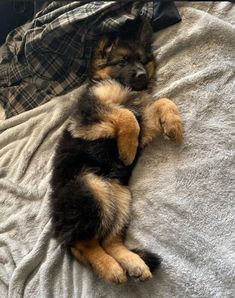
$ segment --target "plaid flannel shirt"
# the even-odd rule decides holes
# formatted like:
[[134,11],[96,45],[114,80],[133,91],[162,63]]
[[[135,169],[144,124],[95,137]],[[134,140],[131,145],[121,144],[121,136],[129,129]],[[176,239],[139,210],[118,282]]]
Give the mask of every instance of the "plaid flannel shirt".
[[53,97],[66,93],[74,88],[79,86],[86,80],[91,56],[93,50],[97,45],[98,40],[102,34],[116,30],[128,20],[134,19],[140,15],[147,17],[151,19],[153,15],[153,1],[140,1],[127,0],[123,1],[94,1],[90,2],[78,1],[71,2],[65,1],[55,1],[50,4],[43,10],[37,13],[32,21],[18,28],[10,33],[3,48],[2,60],[0,63],[0,102],[5,110],[7,118],[33,108],[48,101]]

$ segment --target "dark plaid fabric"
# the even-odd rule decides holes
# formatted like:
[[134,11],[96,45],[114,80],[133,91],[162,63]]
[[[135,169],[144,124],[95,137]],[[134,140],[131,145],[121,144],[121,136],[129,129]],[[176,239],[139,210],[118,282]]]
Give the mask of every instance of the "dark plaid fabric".
[[153,1],[140,1],[126,0],[124,1],[91,1],[93,2],[79,1],[70,2],[66,1],[55,1],[50,4],[43,10],[37,13],[35,17],[30,23],[18,28],[10,33],[3,48],[2,60],[0,63],[0,101],[5,110],[7,118],[33,108],[48,101],[53,97],[63,94],[80,85],[86,80],[92,51],[101,35],[107,32],[118,30],[126,21],[134,19],[141,15],[152,19],[154,10]]

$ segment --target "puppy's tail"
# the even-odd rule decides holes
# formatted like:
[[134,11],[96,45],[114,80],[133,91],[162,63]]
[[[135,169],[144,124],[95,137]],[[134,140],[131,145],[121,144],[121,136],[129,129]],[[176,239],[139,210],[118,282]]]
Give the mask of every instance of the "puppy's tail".
[[162,261],[162,258],[158,255],[149,251],[145,250],[138,249],[134,249],[131,251],[139,255],[143,260],[149,268],[151,272],[155,271],[158,268]]

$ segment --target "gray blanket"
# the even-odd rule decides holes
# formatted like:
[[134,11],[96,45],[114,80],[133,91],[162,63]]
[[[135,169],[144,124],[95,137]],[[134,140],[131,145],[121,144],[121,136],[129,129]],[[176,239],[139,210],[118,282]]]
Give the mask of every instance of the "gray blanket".
[[235,55],[235,6],[227,2],[215,2],[193,3],[183,2],[178,4],[182,22],[156,34],[154,43],[158,63],[156,97],[169,97],[179,105],[184,123],[185,137],[183,146],[177,146],[164,139],[157,140],[145,150],[134,172],[131,182],[131,187],[134,197],[132,222],[128,231],[127,243],[129,247],[145,247],[161,255],[163,259],[162,265],[152,280],[144,283],[138,283],[132,280],[121,286],[110,285],[97,278],[90,270],[79,264],[60,248],[58,244],[52,237],[50,219],[48,213],[49,180],[51,172],[51,163],[56,142],[73,107],[74,98],[80,93],[79,89],[64,97],[56,99],[38,108],[1,122],[0,127],[0,277],[0,297],[16,298],[21,297],[61,297],[65,298],[78,297],[90,298],[97,297],[145,297],[234,297],[235,254],[234,249],[234,172],[234,104],[235,89],[234,85]]

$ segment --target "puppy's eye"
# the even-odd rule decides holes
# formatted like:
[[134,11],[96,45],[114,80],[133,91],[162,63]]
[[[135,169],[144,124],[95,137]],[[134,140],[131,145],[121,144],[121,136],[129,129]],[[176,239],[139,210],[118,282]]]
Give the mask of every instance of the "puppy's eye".
[[125,66],[128,62],[128,61],[126,57],[124,57],[120,59],[118,63],[120,66]]

